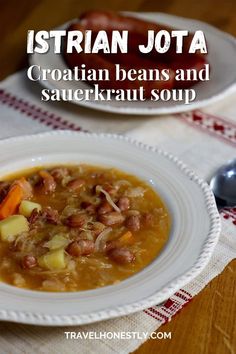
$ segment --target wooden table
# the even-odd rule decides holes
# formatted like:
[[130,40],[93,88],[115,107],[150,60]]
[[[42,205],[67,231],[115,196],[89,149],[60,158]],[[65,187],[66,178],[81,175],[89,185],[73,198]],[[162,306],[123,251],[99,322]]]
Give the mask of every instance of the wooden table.
[[[150,354],[155,353],[162,354],[190,354],[235,354],[236,348],[236,260],[226,267],[223,273],[214,280],[168,324],[162,327],[162,331],[172,331],[172,340],[149,340],[136,351],[137,354]],[[27,64],[26,57],[26,30],[31,29],[50,29],[74,17],[83,11],[93,8],[107,9],[108,0],[98,1],[94,0],[77,2],[77,0],[27,0],[13,0],[5,1],[0,2],[1,9],[0,13],[1,39],[0,64],[0,80],[13,73]],[[236,23],[235,19],[236,7],[236,0],[166,0],[162,1],[148,0],[121,0],[117,1],[113,0],[109,5],[109,9],[116,10],[143,11],[158,11],[197,19],[208,22],[217,27],[236,36]]]

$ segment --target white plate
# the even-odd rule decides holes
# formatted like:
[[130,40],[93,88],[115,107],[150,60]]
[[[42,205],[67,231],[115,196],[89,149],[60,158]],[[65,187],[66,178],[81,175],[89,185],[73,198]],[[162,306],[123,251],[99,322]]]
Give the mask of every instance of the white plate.
[[[211,80],[208,82],[202,82],[194,86],[197,94],[196,100],[189,105],[184,105],[183,102],[175,102],[172,100],[168,102],[155,102],[148,100],[144,102],[119,102],[114,99],[110,102],[96,102],[92,100],[88,102],[84,101],[72,101],[73,103],[99,110],[125,114],[146,115],[163,114],[176,113],[198,108],[205,106],[225,97],[231,90],[236,82],[236,42],[235,38],[205,23],[198,21],[174,16],[161,13],[127,13],[134,16],[180,29],[186,29],[192,31],[199,30],[203,30],[206,36],[209,51],[208,58],[211,70]],[[62,56],[58,54],[54,54],[51,46],[49,52],[45,54],[34,54],[30,56],[30,64],[40,65],[43,69],[52,69],[57,68],[62,70],[67,68]],[[59,89],[87,89],[91,87],[83,82],[77,81],[68,82],[48,80],[49,81],[41,81],[41,84],[50,89],[56,88]],[[60,28],[66,28],[70,23],[66,23]]]
[[152,184],[165,202],[171,214],[172,226],[170,237],[166,246],[159,256],[148,266],[142,271],[118,284],[93,290],[77,292],[51,293],[27,290],[0,283],[0,319],[5,320],[33,324],[54,326],[84,324],[129,314],[159,303],[165,300],[176,291],[194,278],[207,264],[219,237],[220,227],[220,220],[213,196],[207,184],[201,180],[182,163],[176,158],[158,149],[152,148],[124,137],[112,135],[101,135],[61,131],[9,139],[0,141],[0,158],[1,178],[10,173],[29,167],[47,164],[79,163],[83,162],[97,165],[112,166],[136,175]]

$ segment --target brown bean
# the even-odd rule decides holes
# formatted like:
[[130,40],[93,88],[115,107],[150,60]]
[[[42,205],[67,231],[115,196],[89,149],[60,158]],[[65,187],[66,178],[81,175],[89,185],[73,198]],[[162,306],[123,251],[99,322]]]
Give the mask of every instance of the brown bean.
[[74,257],[80,256],[81,252],[81,250],[78,244],[78,241],[75,241],[70,244],[69,245],[66,249],[66,251],[72,256],[76,256]]
[[57,225],[60,221],[60,219],[59,214],[57,210],[53,209],[50,207],[46,207],[42,212],[42,218],[47,222],[51,224],[53,224]]
[[125,218],[121,213],[117,212],[111,212],[106,214],[100,215],[99,214],[99,218],[98,218],[100,222],[107,226],[109,226],[121,224],[124,222]]
[[30,269],[36,266],[37,265],[37,261],[35,257],[31,255],[27,255],[23,257],[22,262],[22,267],[25,269]]
[[93,241],[91,240],[79,240],[78,243],[81,249],[81,255],[88,255],[94,252],[94,246],[95,246]]
[[135,256],[133,252],[126,248],[114,248],[107,252],[110,259],[115,262],[119,264],[127,264],[132,262],[135,260]]
[[126,221],[126,227],[130,230],[134,232],[139,230],[141,226],[140,221],[140,217],[137,215],[131,215],[133,216],[129,216]]
[[85,214],[74,214],[70,216],[66,219],[66,223],[69,227],[76,228],[80,228],[84,226],[87,223],[88,219],[87,215]]
[[78,178],[76,178],[74,179],[69,182],[68,182],[67,186],[70,190],[74,190],[74,191],[79,189],[83,186],[84,186],[86,182],[84,179]]
[[128,197],[121,197],[118,201],[118,203],[117,204],[121,211],[125,211],[129,209],[130,207],[130,201]]
[[90,240],[82,240],[84,239],[76,241],[75,241],[70,244],[67,248],[67,252],[72,256],[78,257],[79,256],[88,255],[94,252],[94,242]]
[[42,183],[43,187],[42,188],[44,193],[46,194],[53,193],[56,189],[56,182],[53,177],[48,171],[42,170],[43,171],[39,171],[39,175],[42,179]]
[[112,207],[107,201],[105,201],[101,203],[97,211],[98,213],[98,215],[102,215],[110,212],[114,209]]
[[69,171],[68,168],[64,167],[55,167],[57,168],[53,168],[50,172],[52,176],[56,181],[60,181],[65,177],[69,175]]

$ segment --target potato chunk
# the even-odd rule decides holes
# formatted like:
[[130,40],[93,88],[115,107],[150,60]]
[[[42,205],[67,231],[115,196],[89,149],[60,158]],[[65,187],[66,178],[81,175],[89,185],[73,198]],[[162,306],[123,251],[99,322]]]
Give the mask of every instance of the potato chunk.
[[52,239],[48,241],[45,245],[47,247],[51,250],[53,250],[61,248],[65,248],[70,242],[66,237],[61,234],[56,234]]
[[58,250],[54,250],[47,253],[38,258],[38,263],[40,267],[45,268],[51,270],[55,270],[64,269],[66,266],[65,256],[64,249],[56,249]]
[[4,241],[12,242],[18,234],[29,231],[29,225],[27,219],[22,215],[13,215],[1,221],[0,222],[0,232],[1,240]]
[[41,211],[42,208],[40,204],[26,200],[23,200],[20,205],[19,208],[19,213],[24,216],[26,217],[30,217],[31,214],[34,209],[38,210],[36,211]]

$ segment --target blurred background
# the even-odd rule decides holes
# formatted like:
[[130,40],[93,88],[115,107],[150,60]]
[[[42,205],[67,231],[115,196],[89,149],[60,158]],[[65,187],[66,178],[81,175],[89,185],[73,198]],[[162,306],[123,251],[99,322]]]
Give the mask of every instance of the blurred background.
[[91,9],[98,9],[120,11],[157,12],[163,12],[180,16],[192,18],[204,21],[220,29],[229,32],[236,37],[236,23],[235,19],[236,9],[236,0],[156,0],[115,0],[111,1],[105,0],[92,0],[86,1],[68,0],[0,0],[0,33],[1,37],[0,60],[0,80],[27,65],[26,50],[26,35],[28,29],[41,30],[43,29],[48,30],[78,16],[81,12]]

